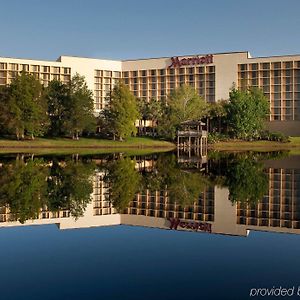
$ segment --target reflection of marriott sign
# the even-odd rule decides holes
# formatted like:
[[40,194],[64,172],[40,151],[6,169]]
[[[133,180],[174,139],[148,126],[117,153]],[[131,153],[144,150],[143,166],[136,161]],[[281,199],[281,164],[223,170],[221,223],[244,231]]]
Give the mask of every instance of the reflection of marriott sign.
[[173,57],[171,58],[172,64],[168,67],[170,68],[175,67],[179,67],[189,65],[187,66],[202,64],[208,64],[213,63],[213,55],[207,55],[205,56],[201,56],[203,57],[196,56],[188,58],[185,58],[179,59],[179,57]]
[[170,221],[170,229],[174,229],[177,230],[178,226],[182,228],[191,229],[198,231],[198,230],[206,232],[211,232],[211,224],[207,223],[199,222],[189,222],[181,221],[180,219],[170,218],[166,219],[169,221]]

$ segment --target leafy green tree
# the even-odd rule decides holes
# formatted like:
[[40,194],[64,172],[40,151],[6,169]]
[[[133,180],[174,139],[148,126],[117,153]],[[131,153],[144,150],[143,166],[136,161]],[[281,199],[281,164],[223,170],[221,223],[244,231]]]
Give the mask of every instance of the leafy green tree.
[[[141,121],[145,121],[150,120],[152,124],[152,132],[154,133],[156,125],[157,125],[158,121],[162,116],[163,108],[164,104],[162,101],[158,101],[155,99],[151,99],[149,102],[145,100],[141,100],[138,102],[138,106],[141,118]],[[140,125],[139,129],[141,134],[143,131],[143,126]]]
[[227,115],[228,125],[232,135],[237,138],[244,139],[250,139],[259,137],[260,132],[264,128],[264,124],[269,114],[269,105],[268,100],[260,89],[253,88],[246,90],[240,90],[233,88],[230,92],[230,101],[227,106]]
[[11,128],[15,128],[13,126],[15,120],[12,119],[10,113],[10,109],[8,105],[8,101],[10,96],[9,94],[9,90],[8,86],[0,86],[0,134],[3,135],[12,134],[10,133],[14,130]]
[[167,99],[166,104],[162,117],[159,121],[158,130],[159,134],[168,138],[173,139],[175,138],[176,132],[180,127],[180,123],[189,120],[199,120],[204,117],[207,113],[207,105],[204,99],[202,99],[194,88],[188,85],[183,85],[174,90]]
[[106,120],[110,125],[114,140],[116,136],[120,140],[121,140],[132,135],[135,135],[137,130],[135,125],[135,121],[139,119],[139,114],[137,104],[137,100],[126,85],[122,83],[118,83],[114,88],[109,98],[108,99],[109,103],[107,108],[104,113]]
[[119,211],[124,210],[134,198],[140,187],[141,179],[140,175],[135,169],[135,160],[131,160],[130,158],[122,158],[121,158],[112,162],[109,166],[107,175],[105,177],[105,181],[110,185],[109,192],[109,198],[115,208]]
[[46,96],[48,107],[48,113],[50,121],[50,125],[49,129],[48,134],[52,136],[61,136],[67,134],[64,130],[64,125],[65,119],[68,115],[67,107],[68,107],[70,99],[70,93],[69,86],[57,80],[52,80],[49,84],[46,90]]
[[79,139],[79,135],[85,130],[95,130],[96,123],[96,119],[93,113],[94,112],[93,103],[92,91],[88,89],[88,87],[83,76],[78,75],[80,74],[75,74],[72,78],[69,87],[69,101],[64,105],[66,113],[63,124],[63,127],[65,131],[72,135],[73,139]]
[[41,135],[46,131],[48,126],[47,105],[42,84],[33,75],[27,74],[22,72],[22,73],[12,80],[12,82],[4,92],[0,98],[1,104],[0,103],[1,108],[6,106],[4,111],[6,116],[0,119],[5,122],[5,126],[11,131],[15,132],[17,139],[24,138],[25,133],[31,135],[32,139],[36,136]]
[[209,126],[209,132],[214,132],[219,131],[217,132],[221,133],[222,129],[225,130],[224,126],[226,123],[227,112],[226,107],[228,103],[227,102],[227,101],[222,100],[224,101],[219,101],[215,103],[210,103],[208,106],[208,113],[207,117],[210,123]]

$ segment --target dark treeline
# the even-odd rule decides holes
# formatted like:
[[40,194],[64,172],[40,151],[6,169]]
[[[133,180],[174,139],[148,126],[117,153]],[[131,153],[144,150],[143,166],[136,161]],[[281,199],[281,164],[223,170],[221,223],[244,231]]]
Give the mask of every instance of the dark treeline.
[[14,136],[18,139],[24,139],[26,135],[34,139],[35,136],[50,136],[54,137],[63,136],[70,136],[76,139],[86,130],[94,130],[96,122],[93,112],[93,102],[92,93],[88,88],[86,83],[83,77],[77,74],[71,79],[70,83],[66,84],[56,80],[50,82],[48,86],[44,87],[39,80],[32,75],[23,72],[13,80],[10,85],[1,87],[0,92],[0,134]]

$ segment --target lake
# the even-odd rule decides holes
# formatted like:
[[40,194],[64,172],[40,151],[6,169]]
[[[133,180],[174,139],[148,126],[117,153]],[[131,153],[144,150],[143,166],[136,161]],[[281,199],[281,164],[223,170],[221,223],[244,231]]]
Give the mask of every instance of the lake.
[[198,156],[191,153],[156,153],[144,156],[127,156],[121,153],[89,156],[36,156],[32,154],[4,155],[0,156],[0,231],[2,272],[0,276],[1,299],[224,299],[278,298],[277,294],[289,298],[298,298],[300,259],[300,156],[290,155],[286,152],[253,153],[227,153],[209,152],[207,156]]

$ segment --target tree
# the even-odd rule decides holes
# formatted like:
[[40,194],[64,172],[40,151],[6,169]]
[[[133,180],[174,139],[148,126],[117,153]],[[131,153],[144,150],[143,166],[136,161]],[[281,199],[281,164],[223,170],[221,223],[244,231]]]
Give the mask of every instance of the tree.
[[208,115],[207,117],[209,121],[210,119],[210,125],[208,129],[209,132],[213,132],[218,131],[220,134],[222,130],[222,124],[223,126],[226,121],[227,113],[226,109],[227,101],[222,100],[215,103],[210,103],[208,106]]
[[[155,99],[151,99],[149,102],[145,100],[142,100],[138,102],[138,106],[141,118],[141,121],[145,121],[150,120],[152,124],[151,123],[152,129],[152,133],[154,133],[155,127],[157,124],[162,115],[163,104],[162,101],[158,101]],[[143,131],[143,123],[142,125],[140,121],[139,127],[140,131]]]
[[33,75],[24,73],[22,73],[12,80],[11,84],[2,92],[2,96],[0,98],[1,103],[0,106],[4,108],[5,113],[5,117],[1,118],[7,128],[11,131],[15,132],[17,139],[24,138],[25,133],[31,135],[32,139],[33,139],[35,135],[42,135],[47,129],[48,125],[47,106],[43,87],[39,80],[36,79]]
[[118,83],[114,88],[108,100],[109,102],[108,107],[104,110],[106,111],[104,114],[107,121],[110,125],[113,136],[118,138],[121,140],[132,135],[135,135],[137,130],[135,124],[136,120],[139,119],[139,115],[136,98],[135,98],[126,85],[122,83]]
[[79,135],[85,130],[93,130],[96,124],[96,120],[93,111],[93,102],[92,91],[88,89],[88,87],[85,81],[84,76],[80,76],[79,74],[75,74],[72,78],[69,87],[69,101],[65,105],[66,117],[64,118],[63,127],[65,131],[72,135],[73,139],[79,139]]
[[70,99],[70,94],[69,89],[67,85],[57,80],[52,80],[49,84],[46,90],[46,96],[48,107],[48,113],[50,121],[50,125],[49,129],[48,134],[52,136],[61,136],[65,134],[64,127],[65,118],[69,115],[67,109]]
[[247,90],[238,90],[234,88],[230,91],[230,101],[226,107],[227,113],[227,117],[229,129],[232,135],[237,138],[244,139],[248,139],[257,138],[264,127],[264,122],[269,114],[269,106],[268,99],[266,98],[261,90],[255,88],[251,88]]
[[180,127],[180,123],[189,120],[199,120],[205,116],[207,112],[207,105],[205,101],[198,95],[196,90],[192,87],[188,85],[183,85],[173,91],[167,99],[165,108],[161,118],[159,121],[158,130],[159,134],[168,138],[173,139],[175,138],[176,132]]

